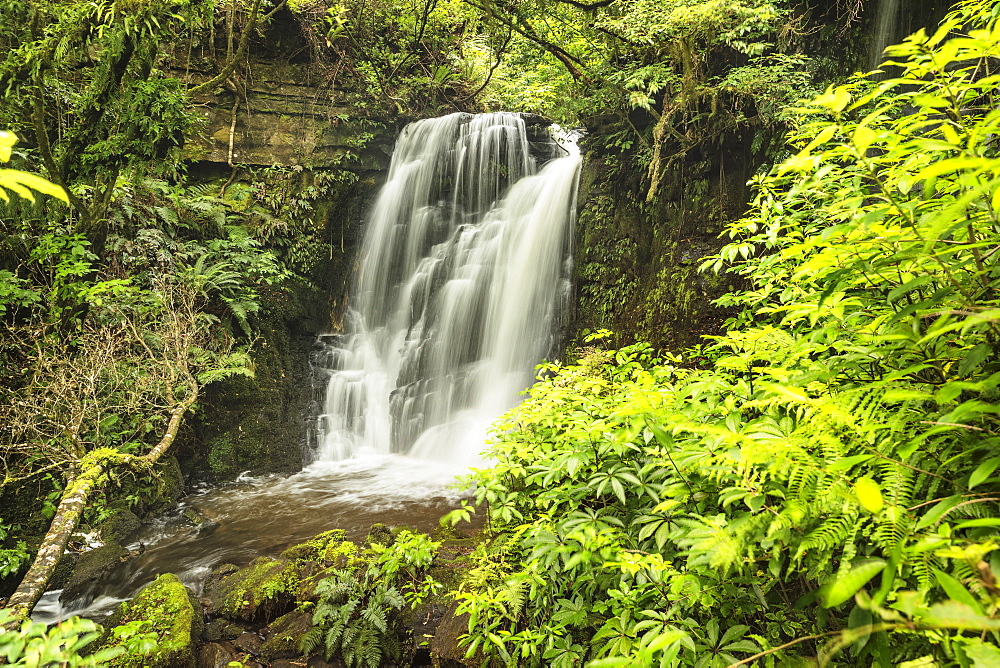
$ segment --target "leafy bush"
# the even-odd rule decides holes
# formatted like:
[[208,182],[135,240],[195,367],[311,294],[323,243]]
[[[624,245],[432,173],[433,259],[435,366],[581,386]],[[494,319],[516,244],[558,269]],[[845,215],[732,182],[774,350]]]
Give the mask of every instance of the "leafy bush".
[[821,664],[890,666],[908,660],[972,666],[996,665],[1000,566],[1000,407],[1000,298],[998,284],[1000,161],[997,150],[1000,25],[987,9],[971,5],[952,15],[935,35],[917,34],[889,52],[902,74],[877,84],[861,78],[829,90],[797,112],[804,123],[792,140],[797,153],[759,182],[752,214],[730,228],[733,241],[705,265],[741,273],[751,287],[723,299],[745,311],[708,351],[712,368],[688,368],[677,358],[656,359],[643,345],[612,352],[591,349],[574,366],[548,367],[527,401],[498,423],[491,452],[497,464],[473,475],[478,504],[488,504],[492,542],[476,554],[477,567],[457,594],[469,619],[468,654],[508,665],[731,665],[757,658],[765,665],[786,665],[815,656]]
[[80,652],[100,635],[100,626],[89,620],[73,617],[49,628],[45,624],[26,621],[15,630],[6,628],[11,618],[8,610],[0,609],[0,654],[6,666],[32,668],[57,665],[73,668],[104,665],[121,652],[121,648],[98,651],[88,656],[80,656]]

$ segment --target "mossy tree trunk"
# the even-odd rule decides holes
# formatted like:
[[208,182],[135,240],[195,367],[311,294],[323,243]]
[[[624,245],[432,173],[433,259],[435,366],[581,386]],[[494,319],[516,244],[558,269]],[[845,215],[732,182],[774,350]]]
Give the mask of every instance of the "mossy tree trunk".
[[75,532],[92,492],[102,486],[111,467],[129,466],[147,469],[157,462],[175,440],[185,414],[194,404],[198,395],[198,386],[191,377],[189,384],[191,391],[173,410],[163,437],[149,453],[141,457],[124,454],[108,447],[91,452],[81,460],[80,472],[65,489],[53,519],[29,570],[7,603],[14,614],[8,627],[17,626],[28,617],[43,593],[64,552],[70,536]]

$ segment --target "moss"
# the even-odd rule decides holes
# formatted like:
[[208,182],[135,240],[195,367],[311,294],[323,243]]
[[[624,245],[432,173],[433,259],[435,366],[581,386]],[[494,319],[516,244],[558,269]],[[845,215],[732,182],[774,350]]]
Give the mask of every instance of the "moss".
[[268,637],[261,646],[260,653],[263,657],[269,660],[294,658],[301,654],[299,647],[303,636],[310,630],[312,616],[307,612],[296,610],[281,617],[271,624],[266,631]]
[[295,602],[294,594],[300,582],[299,572],[294,563],[262,557],[257,559],[247,566],[209,585],[206,592],[211,604],[211,612],[231,619],[251,622],[271,620],[289,611]]
[[76,563],[72,574],[66,583],[60,596],[60,601],[68,601],[79,600],[85,597],[91,586],[116,565],[128,557],[130,552],[118,543],[108,543],[100,547],[82,554]]
[[[201,633],[202,619],[192,596],[174,574],[164,574],[140,591],[132,600],[122,604],[111,620],[106,631],[99,641],[97,648],[122,646],[126,651],[109,662],[109,666],[124,668],[175,668],[195,666],[195,651],[197,640]],[[143,652],[144,646],[153,646]]]
[[127,508],[117,507],[98,525],[97,529],[103,541],[121,543],[131,537],[142,526],[137,515]]
[[395,541],[395,536],[392,530],[384,524],[380,523],[375,523],[370,528],[366,540],[367,544],[377,543],[387,547],[392,545]]
[[324,555],[328,549],[337,549],[345,540],[346,533],[342,530],[331,530],[320,534],[309,540],[289,548],[281,553],[280,558],[304,561],[324,561]]

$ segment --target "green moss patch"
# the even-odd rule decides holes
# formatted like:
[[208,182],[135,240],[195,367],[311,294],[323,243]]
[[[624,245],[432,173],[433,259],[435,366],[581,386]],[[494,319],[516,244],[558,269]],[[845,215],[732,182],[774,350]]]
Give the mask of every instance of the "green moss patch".
[[201,631],[202,619],[189,592],[174,574],[164,574],[142,590],[130,601],[123,603],[113,617],[97,647],[123,647],[125,652],[111,660],[108,665],[123,668],[175,668],[195,666],[195,646]]
[[301,579],[295,563],[261,557],[235,572],[208,586],[206,594],[210,602],[210,612],[230,619],[252,622],[272,620],[289,611],[295,604],[295,592]]

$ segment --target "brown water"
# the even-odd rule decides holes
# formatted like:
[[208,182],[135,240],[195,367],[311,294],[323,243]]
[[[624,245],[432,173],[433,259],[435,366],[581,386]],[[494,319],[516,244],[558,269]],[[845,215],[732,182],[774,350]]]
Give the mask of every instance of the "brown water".
[[[173,572],[197,594],[211,570],[223,562],[244,565],[259,555],[277,556],[282,550],[329,529],[344,529],[350,539],[364,539],[372,523],[409,527],[428,532],[437,527],[439,518],[459,504],[461,495],[454,485],[455,476],[468,472],[436,463],[399,456],[375,456],[318,464],[290,477],[267,476],[242,480],[188,496],[179,510],[144,527],[130,548],[145,551],[119,565],[80,600],[58,602],[59,591],[47,593],[32,615],[37,621],[54,622],[73,613],[98,619],[110,613],[119,602],[132,596],[136,590],[162,573]],[[192,509],[218,525],[200,530],[182,516],[185,509]]]

